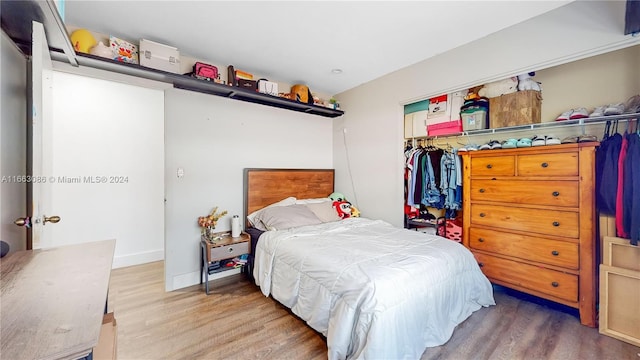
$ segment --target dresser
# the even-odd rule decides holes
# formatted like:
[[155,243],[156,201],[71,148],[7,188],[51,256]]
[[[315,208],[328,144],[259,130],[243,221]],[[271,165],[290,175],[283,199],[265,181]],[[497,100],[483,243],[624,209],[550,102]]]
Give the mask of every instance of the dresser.
[[596,297],[596,269],[595,182],[595,150],[598,142],[511,149],[475,151],[463,154],[463,244],[471,250],[484,273],[491,282],[578,309],[581,323],[594,328],[597,324]]

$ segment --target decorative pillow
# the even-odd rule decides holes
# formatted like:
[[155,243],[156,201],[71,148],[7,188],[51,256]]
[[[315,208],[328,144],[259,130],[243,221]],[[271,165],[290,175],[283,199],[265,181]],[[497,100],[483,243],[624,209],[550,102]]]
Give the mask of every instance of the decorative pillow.
[[324,223],[329,222],[337,221],[341,219],[336,210],[335,210],[331,201],[323,201],[325,202],[311,203],[303,204],[308,208]]
[[297,199],[295,203],[298,204],[309,204],[314,203],[331,202],[332,200],[328,197],[324,198],[317,198],[301,199]]
[[[280,201],[267,206],[259,210],[253,212],[247,216],[248,222],[254,226],[256,226],[254,219],[258,214],[266,209],[273,207],[277,207],[293,205],[296,201],[296,197],[289,197]],[[263,230],[265,229],[260,229]]]
[[291,228],[309,225],[321,224],[323,222],[308,208],[302,204],[293,204],[295,205],[269,207],[260,211],[254,219],[256,228],[267,231],[276,230],[285,230]]

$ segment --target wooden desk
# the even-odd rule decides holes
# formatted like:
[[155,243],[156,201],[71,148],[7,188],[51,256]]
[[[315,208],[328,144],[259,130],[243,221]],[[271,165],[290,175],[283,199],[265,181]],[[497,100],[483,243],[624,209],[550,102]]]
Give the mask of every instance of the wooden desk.
[[89,355],[98,342],[104,313],[115,246],[115,239],[46,249],[21,251],[10,254],[0,261],[1,274],[0,291],[0,354],[3,359],[76,359]]

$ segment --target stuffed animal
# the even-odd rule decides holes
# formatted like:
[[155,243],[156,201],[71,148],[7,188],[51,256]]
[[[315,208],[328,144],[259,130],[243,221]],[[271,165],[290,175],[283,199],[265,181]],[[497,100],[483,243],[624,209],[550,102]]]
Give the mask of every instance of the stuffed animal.
[[351,204],[347,201],[344,200],[340,201],[335,201],[333,202],[333,206],[337,213],[340,218],[343,219],[351,217]]
[[530,90],[541,91],[541,87],[539,83],[532,79],[533,76],[535,76],[535,72],[528,72],[530,73],[518,75],[518,85],[517,87],[519,91],[528,90]]
[[71,33],[70,38],[72,44],[74,48],[77,52],[88,53],[90,52],[88,51],[98,43],[93,36],[88,30],[84,29],[78,29]]
[[344,195],[342,193],[338,192],[334,192],[328,196],[331,200],[336,201],[341,201],[346,200]]
[[465,102],[467,100],[474,100],[480,98],[480,94],[479,96],[478,93],[483,86],[484,85],[480,85],[480,86],[473,87],[469,89],[467,94],[464,98]]
[[499,96],[516,92],[518,89],[518,77],[512,77],[506,79],[486,84],[484,86],[478,93],[481,97],[486,97],[491,98]]

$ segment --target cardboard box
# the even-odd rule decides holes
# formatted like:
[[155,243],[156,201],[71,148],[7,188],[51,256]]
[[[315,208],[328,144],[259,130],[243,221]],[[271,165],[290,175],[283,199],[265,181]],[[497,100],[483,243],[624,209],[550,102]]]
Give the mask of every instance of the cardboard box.
[[97,345],[93,351],[93,359],[98,360],[117,359],[117,323],[113,313],[108,313],[103,316],[103,320],[99,340]]
[[258,90],[259,92],[275,96],[278,96],[278,83],[265,80],[259,80],[258,83]]
[[110,36],[110,46],[112,53],[112,59],[117,61],[129,63],[138,64],[138,47],[135,45],[114,36]]
[[427,125],[427,136],[445,135],[449,135],[463,132],[462,121],[460,120],[455,120],[453,121],[449,121],[441,123],[431,125]]
[[489,119],[491,128],[498,128],[539,123],[541,122],[541,105],[542,97],[540,91],[530,90],[526,90],[491,98],[489,100]]
[[180,55],[177,48],[147,40],[143,38],[140,42],[140,65],[151,68],[178,74],[180,71]]

